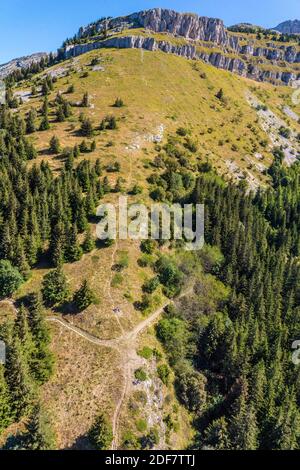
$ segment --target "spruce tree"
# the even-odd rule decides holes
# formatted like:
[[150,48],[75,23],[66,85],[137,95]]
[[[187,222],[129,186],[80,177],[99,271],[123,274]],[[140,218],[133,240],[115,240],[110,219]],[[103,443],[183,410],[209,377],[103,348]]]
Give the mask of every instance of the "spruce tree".
[[9,391],[4,375],[4,365],[0,364],[0,435],[11,423],[13,419],[13,415],[11,407],[10,396]]
[[92,290],[91,290],[87,281],[88,280],[84,280],[81,286],[75,293],[73,299],[79,311],[82,311],[88,308],[91,304],[95,303],[95,295]]
[[43,451],[48,450],[55,450],[56,444],[56,440],[52,425],[48,414],[44,408],[43,409],[40,404],[35,406],[33,410],[29,420],[26,426],[26,433],[22,437],[23,444],[25,449],[34,451],[41,450]]
[[40,294],[32,294],[30,298],[29,316],[28,314],[30,330],[32,334],[32,338],[35,345],[35,349],[31,364],[31,369],[36,380],[40,383],[45,383],[50,377],[53,371],[54,361],[54,357],[49,348],[50,344],[50,336],[47,324],[46,323],[41,296]]
[[46,305],[53,306],[58,306],[64,303],[68,299],[69,295],[67,284],[67,279],[60,266],[50,272],[44,276],[42,284],[42,293],[43,299]]
[[11,400],[11,406],[14,414],[17,420],[24,416],[28,415],[32,407],[36,390],[30,375],[30,371],[25,354],[22,350],[21,342],[15,334],[7,345],[7,357],[5,377],[9,388]]
[[59,153],[61,148],[60,145],[59,138],[58,140],[57,136],[53,136],[50,141],[49,145],[49,149],[50,153],[54,154],[58,154]]
[[95,241],[93,237],[92,238],[92,233],[90,227],[88,227],[86,231],[85,237],[83,242],[82,247],[85,253],[91,252],[95,247]]
[[77,226],[76,224],[73,224],[69,232],[69,234],[67,238],[67,243],[65,255],[67,261],[72,263],[80,260],[82,256],[82,250],[78,241],[78,237]]

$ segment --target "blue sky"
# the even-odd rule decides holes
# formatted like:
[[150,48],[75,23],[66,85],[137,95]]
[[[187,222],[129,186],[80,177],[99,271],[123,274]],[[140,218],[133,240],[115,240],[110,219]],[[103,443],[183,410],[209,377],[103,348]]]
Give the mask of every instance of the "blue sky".
[[134,0],[51,0],[51,2],[44,2],[40,0],[0,0],[0,64],[17,57],[35,52],[56,50],[65,38],[74,35],[80,27],[103,16],[114,16],[123,15],[144,9],[156,7],[163,7],[185,12],[190,11],[202,15],[222,18],[227,26],[241,21],[255,23],[267,27],[272,27],[287,19],[300,19],[300,9],[299,0],[205,0],[201,1],[183,0],[157,0],[153,1],[143,0],[138,1]]

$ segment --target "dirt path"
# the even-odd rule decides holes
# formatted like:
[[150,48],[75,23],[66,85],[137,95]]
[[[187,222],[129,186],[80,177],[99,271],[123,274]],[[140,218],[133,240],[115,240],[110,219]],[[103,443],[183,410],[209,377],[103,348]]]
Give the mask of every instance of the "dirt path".
[[[55,322],[70,330],[92,343],[101,346],[113,348],[119,352],[120,356],[120,368],[122,368],[124,384],[120,398],[117,403],[114,414],[112,423],[113,435],[112,450],[116,450],[118,447],[118,439],[119,421],[123,404],[126,398],[129,388],[136,361],[136,341],[139,335],[154,324],[158,319],[166,307],[175,302],[172,300],[168,300],[147,318],[137,325],[135,327],[132,331],[124,332],[119,338],[110,340],[102,340],[90,334],[79,328],[72,325],[68,322],[57,317],[49,317],[46,319],[50,322]],[[193,292],[193,287],[191,287],[182,293],[176,300],[177,300]]]
[[[52,323],[56,323],[69,330],[93,344],[100,346],[114,349],[120,354],[120,367],[123,372],[123,379],[124,383],[121,395],[116,405],[112,423],[113,435],[112,450],[118,449],[118,439],[119,421],[123,404],[126,398],[130,385],[136,362],[136,341],[139,335],[154,324],[167,306],[188,295],[194,290],[192,286],[174,300],[168,300],[147,318],[137,325],[131,331],[123,332],[119,338],[108,340],[103,340],[93,335],[61,318],[55,316],[47,317],[46,320]],[[17,312],[14,301],[10,299],[6,299],[0,303],[9,305]]]
[[77,327],[62,319],[52,316],[54,317],[47,317],[47,321],[49,322],[53,322],[57,323],[61,325],[92,343],[97,345],[106,347],[117,348],[116,342],[117,341],[113,339],[111,340],[102,340],[92,335],[78,327]]

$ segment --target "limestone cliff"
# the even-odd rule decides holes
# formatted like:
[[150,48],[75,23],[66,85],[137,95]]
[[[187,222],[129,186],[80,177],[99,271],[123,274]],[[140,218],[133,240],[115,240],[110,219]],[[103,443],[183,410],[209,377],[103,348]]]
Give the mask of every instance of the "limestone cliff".
[[251,65],[241,58],[237,56],[235,57],[229,56],[222,52],[212,52],[210,53],[198,52],[196,46],[192,44],[175,45],[167,41],[157,41],[154,37],[149,37],[130,35],[132,36],[118,36],[109,38],[104,40],[68,46],[65,48],[64,57],[66,59],[77,56],[96,49],[107,48],[133,48],[144,49],[150,51],[156,51],[158,50],[187,58],[187,59],[202,60],[216,67],[233,72],[246,77],[261,81],[266,80],[276,82],[282,82],[287,85],[300,78],[300,74],[291,73],[284,71],[268,71],[262,70],[257,66]]
[[106,29],[110,30],[114,29],[135,28],[141,27],[156,32],[166,32],[176,36],[181,36],[188,39],[209,41],[224,45],[228,42],[228,37],[222,20],[218,19],[203,17],[190,13],[180,13],[167,9],[156,8],[149,10],[143,11],[126,16],[113,19],[103,20],[81,29],[78,34],[78,37],[84,37],[88,36],[94,31],[101,33]]

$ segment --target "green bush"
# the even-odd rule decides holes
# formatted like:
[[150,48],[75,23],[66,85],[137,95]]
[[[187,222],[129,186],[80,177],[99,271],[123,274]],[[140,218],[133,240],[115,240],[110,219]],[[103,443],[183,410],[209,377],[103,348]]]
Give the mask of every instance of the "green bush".
[[159,280],[164,287],[164,291],[167,296],[171,298],[179,294],[181,290],[183,283],[183,275],[174,262],[169,258],[165,256],[161,256],[157,262],[155,268],[158,273]]
[[146,346],[144,348],[138,351],[138,355],[148,360],[149,359],[153,356],[153,352],[152,349]]
[[147,429],[147,422],[143,419],[139,419],[136,424],[137,430],[142,433],[143,431],[144,433]]
[[159,284],[159,279],[156,277],[153,278],[145,282],[143,286],[143,290],[148,293],[150,294],[152,293],[158,288]]
[[170,371],[169,367],[165,364],[163,364],[157,367],[157,372],[159,377],[163,383],[167,386],[169,382],[170,375]]
[[138,381],[142,382],[146,381],[148,377],[147,376],[146,372],[141,368],[138,369],[134,371],[136,372],[134,373],[135,377]]

